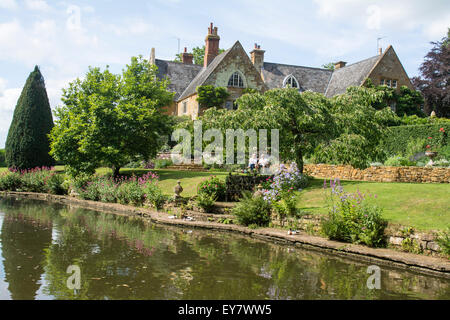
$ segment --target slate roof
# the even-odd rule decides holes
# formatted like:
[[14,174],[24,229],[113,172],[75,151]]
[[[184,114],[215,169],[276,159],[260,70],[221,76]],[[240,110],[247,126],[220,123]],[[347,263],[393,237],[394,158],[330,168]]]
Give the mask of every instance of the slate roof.
[[332,97],[339,94],[345,93],[347,87],[352,86],[360,86],[369,74],[369,73],[379,60],[382,56],[379,55],[366,59],[344,67],[334,71],[331,78],[326,91],[325,94],[328,97]]
[[201,70],[187,87],[182,93],[179,98],[179,100],[181,100],[195,93],[197,87],[203,85],[203,84],[208,78],[215,69],[220,63],[228,54],[233,48],[234,46],[220,54],[214,58],[214,59],[205,69],[204,66]]
[[283,87],[283,82],[287,76],[292,75],[296,78],[302,91],[310,90],[315,92],[319,92],[325,94],[326,89],[332,75],[332,71],[327,69],[315,68],[282,64],[274,63],[264,62],[264,68],[262,71],[264,81],[268,88],[270,89]]
[[185,64],[177,62],[155,59],[155,64],[158,68],[158,78],[162,79],[167,77],[171,82],[168,88],[170,92],[175,92],[174,100],[177,101],[182,92],[185,90],[196,76],[203,68],[202,66],[193,64]]

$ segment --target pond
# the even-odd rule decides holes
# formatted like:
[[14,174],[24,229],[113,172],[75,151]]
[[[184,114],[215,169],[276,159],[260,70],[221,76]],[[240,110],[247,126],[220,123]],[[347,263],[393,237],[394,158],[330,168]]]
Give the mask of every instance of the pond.
[[[34,200],[7,198],[0,198],[0,299],[220,299],[443,299],[450,299],[450,280],[391,267],[381,266],[381,289],[369,289],[367,285],[369,263],[261,240],[230,233],[171,227],[148,223],[136,218],[131,218]],[[67,271],[70,265],[78,266],[80,273],[80,289],[68,288],[68,278],[73,275]]]

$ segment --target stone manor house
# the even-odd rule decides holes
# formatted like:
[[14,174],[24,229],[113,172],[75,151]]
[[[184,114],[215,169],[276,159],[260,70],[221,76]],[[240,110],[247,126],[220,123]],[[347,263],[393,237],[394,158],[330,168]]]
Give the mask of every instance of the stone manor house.
[[182,116],[190,116],[194,119],[203,113],[196,99],[197,97],[196,87],[204,85],[213,85],[217,87],[226,87],[230,95],[224,106],[229,109],[235,108],[235,100],[241,96],[246,88],[256,89],[261,92],[275,88],[291,87],[303,91],[309,90],[321,93],[328,97],[344,93],[349,86],[362,86],[370,78],[374,84],[382,84],[398,89],[404,85],[412,89],[413,87],[408,76],[392,46],[388,47],[384,52],[380,49],[378,55],[348,65],[342,61],[336,62],[334,70],[268,62],[264,61],[264,50],[256,44],[249,57],[239,41],[223,53],[219,54],[219,41],[218,28],[211,23],[205,40],[206,44],[205,49],[204,66],[193,64],[193,55],[185,49],[182,55],[182,63],[178,62],[156,59],[154,47],[151,51],[150,63],[156,65],[159,71],[158,78],[168,78],[171,83],[168,89],[175,93],[173,103],[167,107],[167,114]]

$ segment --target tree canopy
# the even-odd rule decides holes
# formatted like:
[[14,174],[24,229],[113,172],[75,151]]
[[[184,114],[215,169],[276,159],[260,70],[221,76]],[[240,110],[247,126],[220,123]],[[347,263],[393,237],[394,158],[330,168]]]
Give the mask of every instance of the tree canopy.
[[53,126],[53,119],[43,77],[37,65],[32,73],[31,72],[25,84],[16,106],[6,142],[6,163],[9,168],[24,169],[46,166],[50,166],[54,164],[54,160],[49,154],[50,149],[48,136]]
[[155,155],[163,144],[162,137],[170,133],[170,118],[163,114],[163,107],[167,106],[173,100],[173,94],[167,90],[168,81],[157,79],[157,67],[151,65],[140,56],[131,58],[131,63],[122,71],[122,75],[112,74],[107,68],[103,71],[98,68],[90,68],[84,79],[77,79],[69,84],[68,88],[63,90],[62,105],[56,109],[57,122],[51,133],[51,153],[56,159],[64,162],[72,176],[81,173],[93,173],[96,167],[103,165],[112,168],[116,176],[120,168],[134,158],[139,157],[146,160]]
[[369,161],[378,158],[382,152],[379,147],[381,140],[387,129],[387,123],[396,116],[387,106],[381,110],[377,110],[371,106],[384,98],[384,93],[373,88],[357,87],[350,87],[345,94],[329,99],[319,93],[307,92],[301,93],[296,89],[291,88],[270,90],[262,94],[257,93],[244,95],[237,100],[239,108],[234,111],[214,108],[208,109],[201,118],[204,124],[204,129],[213,128],[224,130],[229,129],[269,129],[278,129],[280,133],[280,156],[283,161],[291,160],[296,162],[300,170],[303,170],[303,162],[305,157],[311,157],[318,162],[349,164],[359,168],[368,167]]
[[440,41],[430,43],[434,46],[425,57],[425,61],[421,65],[419,69],[421,73],[421,75],[412,79],[413,83],[422,93],[426,102],[426,113],[429,114],[434,110],[439,117],[450,117],[450,32],[450,27],[448,30],[447,36]]

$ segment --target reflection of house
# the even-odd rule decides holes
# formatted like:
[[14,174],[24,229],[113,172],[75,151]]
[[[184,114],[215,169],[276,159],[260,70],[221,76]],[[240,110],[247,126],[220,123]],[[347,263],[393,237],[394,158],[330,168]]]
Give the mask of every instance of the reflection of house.
[[335,70],[264,62],[264,51],[256,44],[249,57],[238,40],[229,50],[219,54],[219,38],[217,28],[211,23],[205,40],[206,44],[204,64],[203,66],[193,64],[193,56],[185,50],[182,56],[182,63],[156,59],[154,48],[149,61],[159,68],[159,78],[167,77],[171,82],[169,89],[175,93],[174,101],[168,108],[168,113],[176,115],[189,115],[195,119],[201,112],[197,99],[196,87],[203,85],[210,85],[227,87],[230,95],[224,106],[231,109],[234,105],[234,101],[243,94],[245,88],[250,88],[263,92],[269,89],[287,87],[297,88],[301,91],[309,90],[322,93],[328,97],[344,93],[348,86],[361,86],[370,78],[374,84],[384,84],[391,87],[398,88],[404,85],[413,88],[412,84],[392,46],[388,47],[384,53],[380,50],[379,55],[348,65],[341,61],[335,64]]

